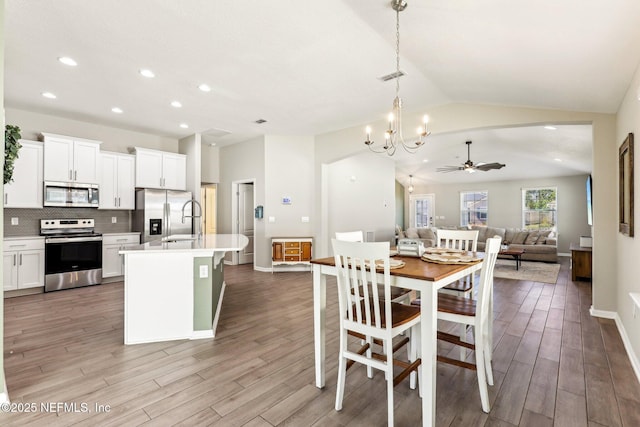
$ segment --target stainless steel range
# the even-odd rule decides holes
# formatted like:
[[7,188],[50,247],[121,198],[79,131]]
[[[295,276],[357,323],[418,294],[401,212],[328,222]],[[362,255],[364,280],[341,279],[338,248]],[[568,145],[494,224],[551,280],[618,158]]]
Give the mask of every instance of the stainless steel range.
[[95,232],[95,226],[94,219],[45,219],[40,221],[40,234],[46,236],[45,241],[45,292],[98,284],[102,283],[102,235]]

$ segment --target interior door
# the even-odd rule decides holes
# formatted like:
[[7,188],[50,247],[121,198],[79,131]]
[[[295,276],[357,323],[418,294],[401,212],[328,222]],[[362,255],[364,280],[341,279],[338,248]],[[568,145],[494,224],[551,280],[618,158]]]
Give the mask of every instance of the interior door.
[[248,244],[239,254],[239,264],[244,264],[253,263],[254,253],[254,213],[253,209],[254,191],[254,187],[253,183],[244,183],[238,185],[238,226],[239,234],[245,235],[249,240]]
[[434,227],[435,199],[435,194],[422,194],[420,195],[410,195],[410,227]]

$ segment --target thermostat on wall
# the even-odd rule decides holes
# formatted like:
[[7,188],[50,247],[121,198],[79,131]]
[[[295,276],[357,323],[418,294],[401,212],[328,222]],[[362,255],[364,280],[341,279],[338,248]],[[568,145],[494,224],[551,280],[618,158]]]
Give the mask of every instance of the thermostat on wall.
[[282,204],[287,205],[293,204],[292,203],[291,198],[287,196],[283,196],[282,199]]

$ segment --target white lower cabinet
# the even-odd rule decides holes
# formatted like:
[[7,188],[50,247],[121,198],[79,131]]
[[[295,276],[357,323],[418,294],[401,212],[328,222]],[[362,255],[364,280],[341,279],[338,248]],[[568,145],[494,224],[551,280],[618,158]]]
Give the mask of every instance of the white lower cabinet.
[[5,291],[38,287],[44,287],[44,266],[45,262],[44,245],[44,238],[34,238],[32,239],[5,239],[3,243],[3,278]]
[[118,251],[128,248],[139,245],[140,239],[140,233],[124,233],[122,234],[103,234],[102,265],[102,277],[104,278],[122,276],[124,273],[124,258]]

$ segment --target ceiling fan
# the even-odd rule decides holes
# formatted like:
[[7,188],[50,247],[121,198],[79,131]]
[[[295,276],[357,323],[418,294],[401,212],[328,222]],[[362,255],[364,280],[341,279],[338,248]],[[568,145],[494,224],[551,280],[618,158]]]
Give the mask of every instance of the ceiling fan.
[[466,141],[467,146],[468,150],[468,160],[461,166],[446,166],[437,168],[437,172],[451,172],[463,170],[469,173],[473,173],[477,170],[486,171],[494,169],[500,169],[506,166],[505,164],[497,163],[482,163],[474,164],[470,159],[470,147],[473,141]]

